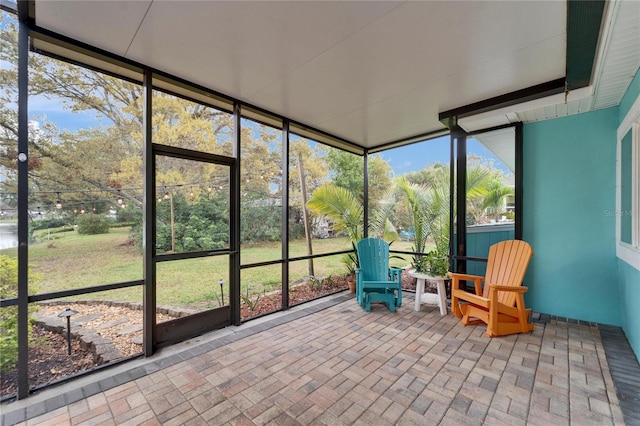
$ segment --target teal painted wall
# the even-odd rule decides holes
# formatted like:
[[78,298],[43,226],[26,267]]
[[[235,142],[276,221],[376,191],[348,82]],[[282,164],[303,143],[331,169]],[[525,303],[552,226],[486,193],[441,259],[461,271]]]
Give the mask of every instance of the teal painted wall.
[[618,278],[622,303],[621,304],[622,325],[629,342],[633,349],[638,359],[640,360],[640,309],[637,308],[640,306],[640,271],[639,271],[622,260],[618,260]]
[[606,211],[615,211],[616,133],[618,122],[618,107],[524,125],[523,204],[523,238],[533,246],[534,254],[524,282],[529,288],[526,298],[527,305],[538,312],[613,325],[622,325],[617,258],[615,252],[615,215],[606,215]]
[[[622,325],[626,335],[638,359],[640,359],[640,308],[640,271],[639,271],[622,260],[618,260],[618,276],[619,290],[621,297],[621,307]],[[640,95],[640,72],[637,72],[635,77],[620,104],[619,111],[619,120],[618,124],[620,124],[633,104]]]

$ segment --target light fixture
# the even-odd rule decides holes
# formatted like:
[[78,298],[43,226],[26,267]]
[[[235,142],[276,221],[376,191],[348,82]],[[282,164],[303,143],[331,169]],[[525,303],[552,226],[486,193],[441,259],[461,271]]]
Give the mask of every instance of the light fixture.
[[58,317],[62,318],[66,318],[67,324],[67,349],[68,355],[71,355],[71,327],[70,322],[71,316],[77,314],[78,312],[69,308],[64,309],[66,310],[58,314]]
[[121,205],[123,204],[123,200],[122,198],[120,189],[118,189],[118,197],[117,202],[120,206]]
[[56,205],[56,209],[61,209],[62,207],[62,202],[60,198],[60,192],[57,192],[57,198]]

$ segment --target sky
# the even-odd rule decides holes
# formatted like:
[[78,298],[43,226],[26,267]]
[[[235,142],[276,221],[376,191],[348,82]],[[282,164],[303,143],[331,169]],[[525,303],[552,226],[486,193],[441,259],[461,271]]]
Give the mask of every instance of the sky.
[[[447,135],[422,143],[416,143],[402,147],[384,151],[378,154],[389,163],[396,176],[420,170],[430,164],[438,162],[448,165],[450,158],[449,146],[451,137]],[[91,127],[99,123],[97,113],[90,111],[83,111],[76,113],[63,109],[61,105],[50,101],[41,96],[33,96],[29,100],[30,119],[35,120],[44,118],[56,124],[60,130],[75,131],[79,129]],[[508,169],[504,167],[498,158],[481,144],[471,137],[467,142],[468,154],[475,155],[493,161],[497,168],[509,173]]]
[[423,169],[426,166],[438,162],[445,164],[450,163],[450,150],[449,145],[450,137],[447,135],[429,141],[425,143],[417,143],[402,147],[381,152],[380,156],[389,163],[395,174],[397,176]]
[[[449,164],[450,160],[450,136],[446,135],[429,141],[424,143],[418,143],[386,151],[380,153],[381,157],[389,163],[396,175],[400,175],[410,172],[421,170],[426,166],[438,162],[445,164]],[[467,139],[467,147],[468,155],[476,155],[482,158],[493,162],[496,167],[508,174],[510,172],[494,154],[473,138]]]

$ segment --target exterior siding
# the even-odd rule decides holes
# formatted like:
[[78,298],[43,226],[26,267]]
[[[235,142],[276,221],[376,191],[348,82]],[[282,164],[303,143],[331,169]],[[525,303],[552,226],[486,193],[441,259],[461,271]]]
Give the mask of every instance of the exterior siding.
[[615,210],[616,131],[618,123],[618,107],[524,125],[524,187],[523,238],[533,246],[534,254],[525,280],[530,291],[526,294],[527,305],[538,312],[613,325],[622,325],[621,304],[618,282],[618,268],[615,247],[615,217],[605,212]]
[[[619,290],[621,298],[621,306],[622,326],[631,346],[634,351],[637,358],[640,359],[640,308],[640,271],[620,259],[618,262],[618,278]],[[622,122],[633,104],[640,95],[640,70],[635,76],[620,104],[618,120],[618,125]]]

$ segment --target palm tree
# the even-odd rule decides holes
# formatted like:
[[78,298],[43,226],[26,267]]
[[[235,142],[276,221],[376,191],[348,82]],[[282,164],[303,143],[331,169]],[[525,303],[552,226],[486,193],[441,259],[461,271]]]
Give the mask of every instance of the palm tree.
[[504,210],[504,201],[506,197],[514,194],[514,187],[504,185],[502,181],[498,178],[494,178],[488,183],[487,188],[488,191],[484,198],[481,206],[483,210],[487,211],[487,213],[491,215],[497,220],[499,216],[503,214]]
[[[404,177],[398,177],[395,182],[397,186],[403,194],[407,209],[412,217],[413,225],[415,229],[413,252],[424,253],[427,241],[432,232],[432,225],[434,217],[432,209],[432,198],[428,187],[411,183]],[[419,256],[414,260],[419,260]]]
[[[333,223],[334,230],[339,233],[344,233],[350,239],[354,252],[346,256],[343,260],[351,273],[353,268],[359,267],[356,244],[364,235],[364,227],[363,223],[364,209],[361,200],[349,190],[331,183],[326,183],[314,191],[311,198],[307,203],[307,207],[317,215],[328,217]],[[369,228],[369,234],[381,237],[387,241],[392,241],[399,238],[395,228],[386,214],[388,207],[383,205],[378,211]]]
[[350,272],[359,265],[355,244],[363,237],[363,213],[364,211],[362,203],[355,195],[348,190],[331,183],[323,185],[315,190],[311,198],[307,203],[307,207],[316,214],[320,216],[326,216],[332,220],[335,232],[346,234],[350,240],[353,246],[354,252],[347,255],[343,260]]
[[361,201],[352,193],[349,190],[330,183],[323,185],[315,190],[311,198],[307,203],[307,207],[315,213],[329,217],[333,221],[335,230],[340,233],[346,233],[349,238],[353,241],[358,241],[362,238],[363,232],[363,206]]
[[[409,181],[404,177],[396,179],[397,186],[403,194],[407,208],[411,214],[413,224],[416,230],[413,251],[420,253],[425,253],[427,240],[430,236],[436,245],[435,256],[441,257],[449,255],[450,213],[450,191],[449,168],[442,167],[432,170],[428,184],[424,185],[418,185]],[[491,194],[489,187],[492,175],[490,170],[482,167],[470,167],[467,172],[467,198],[470,210],[474,209],[475,199],[481,204],[485,201],[489,202]],[[415,255],[414,260],[420,262],[422,255]]]

